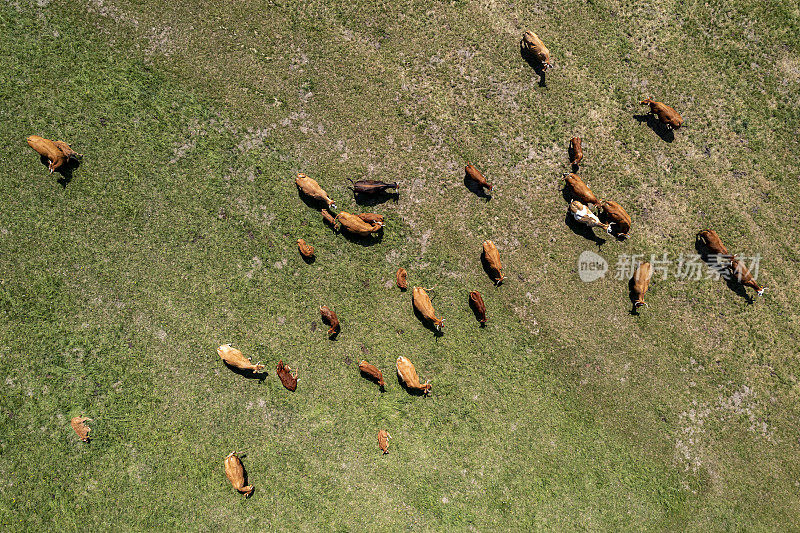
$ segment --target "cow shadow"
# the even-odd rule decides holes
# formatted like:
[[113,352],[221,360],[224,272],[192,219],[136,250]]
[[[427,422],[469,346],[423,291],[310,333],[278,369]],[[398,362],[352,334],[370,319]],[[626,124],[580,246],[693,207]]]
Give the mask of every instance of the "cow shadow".
[[362,236],[349,232],[344,226],[340,226],[339,232],[349,241],[365,247],[373,246],[380,243],[383,238],[383,227],[377,232],[366,236]]
[[360,370],[361,376],[369,381],[373,382],[374,384],[378,385],[379,389],[381,393],[385,392],[385,388],[384,386],[379,384],[379,380],[378,378],[367,373],[362,370]]
[[645,123],[664,141],[668,143],[673,142],[675,138],[674,131],[670,129],[663,123],[657,119],[656,115],[647,113],[649,114],[636,114],[632,117],[640,123]]
[[413,396],[425,396],[424,392],[420,390],[408,387],[407,385],[400,376],[400,375],[396,373],[396,377],[399,385],[409,394]]
[[538,83],[540,87],[546,87],[546,67],[534,54],[530,52],[525,48],[521,46],[520,49],[520,55],[539,77],[540,79]]
[[399,201],[399,194],[396,190],[395,192],[382,192],[367,194],[353,192],[356,204],[370,207],[382,204],[390,200],[396,203]]
[[599,247],[600,247],[608,241],[595,234],[594,229],[576,220],[568,210],[565,219],[565,223],[575,234],[593,242]]
[[414,306],[412,301],[412,306],[414,314],[419,321],[428,329],[433,332],[435,337],[438,338],[443,336],[444,332],[436,328],[432,322],[422,315],[422,313]]
[[262,382],[268,377],[267,367],[266,366],[263,372],[257,373],[247,370],[243,370],[231,365],[227,362],[223,361],[224,365],[229,369],[235,373],[248,379],[253,379]]
[[[59,175],[57,182],[64,190],[73,178],[73,171],[79,168],[81,161],[76,158],[72,157],[68,158],[67,162],[54,172]],[[44,156],[40,156],[40,162],[49,169],[49,162],[48,158]]]
[[314,255],[307,257],[302,254],[300,254],[304,262],[309,265],[315,263],[316,259],[316,256]]
[[472,179],[465,175],[463,181],[466,188],[471,192],[480,198],[484,199],[488,202],[492,199],[492,195],[488,194],[483,187],[476,181]]
[[[720,275],[721,279],[725,282],[728,288],[738,296],[742,298],[749,304],[753,304],[755,300],[747,293],[745,286],[738,282],[735,276],[731,274],[729,269],[726,268]],[[719,271],[721,267],[717,263],[716,258],[711,249],[696,235],[695,242],[695,249],[700,256],[701,260],[705,263],[708,269],[712,271]]]
[[629,298],[631,302],[632,308],[628,314],[635,316],[639,316],[640,314],[635,304],[637,300],[634,292],[634,288],[635,280],[633,275],[628,282]]

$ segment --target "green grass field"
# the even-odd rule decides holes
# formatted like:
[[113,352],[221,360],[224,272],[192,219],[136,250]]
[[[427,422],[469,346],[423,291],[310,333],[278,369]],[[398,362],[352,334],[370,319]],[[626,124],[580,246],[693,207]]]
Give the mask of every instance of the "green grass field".
[[[706,531],[798,530],[800,522],[800,413],[798,176],[800,172],[800,9],[793,1],[621,2],[610,0],[535,2],[159,2],[152,0],[5,0],[0,3],[0,441],[0,529],[11,531],[162,530],[637,530]],[[631,315],[627,283],[612,276],[619,254],[691,254],[697,230],[714,228],[733,252],[762,255],[758,280],[768,288],[763,298],[712,279],[653,281],[640,316]],[[598,195],[619,201],[634,218],[630,240],[597,244],[567,227],[560,175],[568,169],[567,142],[577,134],[585,140],[582,176]],[[315,178],[345,212],[382,212],[388,219],[382,238],[360,240],[333,233],[298,195],[293,178],[298,171]],[[69,180],[50,174],[24,140],[32,134],[66,141],[85,156]],[[397,267],[408,269],[410,285],[435,286],[434,307],[447,321],[439,338],[412,313],[411,294],[393,286]],[[365,208],[355,205],[347,177],[400,181],[400,199]],[[645,95],[678,108],[687,124],[668,143],[642,119]],[[534,29],[550,48],[555,64],[543,87],[517,47],[523,30]],[[223,366],[215,348],[229,342],[269,368],[263,380],[240,376]],[[411,396],[399,386],[393,367],[402,354],[434,385],[430,398]],[[255,493],[249,500],[234,492],[224,475],[223,460],[230,451],[241,451]],[[610,275],[586,285],[578,279],[577,258],[584,249],[598,252],[611,263]],[[497,243],[508,280],[496,289],[480,266],[481,242]],[[490,202],[470,192],[462,180],[466,161],[474,162],[496,186]],[[337,341],[328,340],[317,309],[324,303],[336,311],[343,327]],[[280,358],[300,372],[297,392],[284,390],[273,369]],[[376,364],[388,379],[384,394],[357,372],[361,358]],[[467,305],[469,290],[482,291],[490,321],[482,330]],[[93,418],[91,443],[80,442],[68,423],[77,414]],[[296,251],[298,237],[316,246],[317,261],[306,265]],[[392,433],[389,455],[381,456],[375,441],[379,428]]]

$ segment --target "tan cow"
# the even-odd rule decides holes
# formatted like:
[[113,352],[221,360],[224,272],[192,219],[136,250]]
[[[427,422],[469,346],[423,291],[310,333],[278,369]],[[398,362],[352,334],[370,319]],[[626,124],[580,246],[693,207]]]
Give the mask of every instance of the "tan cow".
[[318,201],[323,202],[332,209],[337,209],[337,208],[333,200],[329,198],[328,194],[319,185],[317,181],[302,173],[298,173],[295,180],[297,186],[305,195]]
[[654,101],[649,98],[641,101],[640,105],[650,105],[650,113],[656,115],[661,122],[671,129],[677,129],[681,127],[683,123],[683,120],[680,114],[673,108],[661,102]]
[[428,380],[425,384],[421,384],[417,373],[414,366],[407,358],[400,356],[397,360],[396,365],[398,374],[408,389],[420,392],[425,395],[429,393],[431,389],[430,381]]
[[579,176],[573,173],[565,173],[563,176],[565,180],[565,187],[572,197],[586,204],[592,204],[599,206],[601,202],[597,197]]
[[435,316],[435,312],[430,298],[425,289],[421,287],[414,287],[412,293],[412,301],[413,305],[422,316],[433,324],[438,331],[440,331],[443,325],[444,319],[440,319]]
[[252,485],[245,486],[245,474],[243,465],[236,452],[231,452],[225,459],[224,464],[226,476],[231,483],[234,489],[248,498],[252,495],[254,488]]
[[483,256],[488,266],[496,286],[502,283],[505,277],[502,273],[502,266],[497,248],[491,240],[487,240],[483,242]]
[[653,267],[648,261],[637,266],[632,278],[631,289],[632,297],[635,298],[634,304],[634,308],[638,309],[639,307],[648,305],[644,302],[643,298],[648,289],[650,280],[653,274]]
[[90,440],[89,434],[92,429],[85,424],[86,421],[90,421],[93,419],[83,416],[78,417],[71,418],[71,426],[75,432],[79,437],[81,441],[85,442],[89,442]]
[[378,435],[378,444],[379,448],[384,454],[388,454],[389,438],[390,440],[391,436],[386,430],[379,430]]
[[343,228],[352,234],[365,237],[371,234],[376,233],[382,230],[383,226],[377,223],[369,224],[356,215],[342,211],[337,215],[335,219],[338,223],[340,228]]
[[218,347],[217,351],[222,360],[229,365],[238,369],[255,373],[260,372],[266,367],[262,363],[253,364],[250,358],[245,357],[239,349],[232,348],[230,344],[226,344]]
[[403,267],[397,269],[396,276],[396,282],[398,287],[402,290],[406,290],[408,286],[407,279],[407,272]]
[[539,37],[534,33],[529,30],[524,33],[520,43],[520,47],[523,54],[533,57],[542,64],[542,67],[545,71],[553,66],[550,61],[550,52]]
[[359,363],[359,368],[360,372],[376,382],[380,386],[378,387],[384,388],[385,384],[381,371],[375,366],[364,360]]

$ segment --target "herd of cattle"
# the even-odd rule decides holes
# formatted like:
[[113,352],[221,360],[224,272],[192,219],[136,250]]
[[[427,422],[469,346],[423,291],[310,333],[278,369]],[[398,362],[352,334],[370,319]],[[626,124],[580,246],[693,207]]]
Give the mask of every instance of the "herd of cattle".
[[[576,221],[591,228],[598,227],[620,240],[627,238],[631,228],[631,218],[621,205],[611,200],[600,200],[576,173],[583,158],[582,142],[579,136],[570,140],[568,152],[572,172],[564,173],[564,196],[570,199],[568,211]],[[352,214],[341,210],[334,217],[330,211],[337,211],[336,204],[314,179],[300,173],[294,178],[298,190],[313,203],[321,203],[320,213],[325,222],[356,237],[366,237],[384,230],[384,216],[373,213]],[[761,296],[765,289],[756,283],[746,266],[728,251],[714,230],[703,230],[697,234],[697,242],[704,251],[703,257],[716,269],[724,271],[743,285],[751,287]],[[61,171],[82,158],[63,141],[54,141],[33,135],[26,140],[52,172]],[[534,32],[526,31],[520,42],[521,53],[543,72],[552,67],[549,50]],[[418,286],[412,288],[412,302],[421,319],[440,332],[445,320],[437,316],[427,289]],[[431,390],[430,380],[422,384],[413,363],[401,355],[396,362],[396,371],[407,391],[426,396]],[[228,343],[217,348],[217,353],[228,367],[247,373],[264,372],[265,365],[254,362]],[[247,497],[253,493],[254,487],[246,484],[246,474],[239,454],[233,452],[224,459],[225,474],[235,489]],[[653,273],[652,264],[645,262],[636,266],[630,285],[634,310],[645,304],[644,297]],[[496,286],[505,279],[498,249],[490,239],[483,242],[482,259],[487,272]],[[640,103],[650,107],[650,111],[667,129],[679,129],[683,123],[681,115],[670,106],[647,98]],[[354,194],[365,196],[383,194],[398,188],[398,184],[371,180],[351,181]],[[298,375],[280,360],[275,370],[284,387],[290,391],[297,390]],[[374,382],[383,390],[385,383],[381,370],[367,361],[360,361],[359,366],[360,374]],[[482,327],[487,321],[485,304],[479,291],[471,291],[468,301]],[[329,326],[328,335],[333,337],[339,334],[340,326],[337,314],[326,306],[320,306],[322,321]],[[465,178],[490,191],[494,188],[474,165],[466,163]],[[82,416],[71,419],[72,427],[82,441],[88,442],[91,429],[84,423],[92,420]],[[315,249],[302,238],[296,242],[301,256],[309,262],[314,260]],[[407,271],[400,267],[396,273],[397,286],[404,292],[408,287]],[[388,431],[381,429],[378,433],[378,448],[388,454]],[[590,209],[589,205],[597,207],[597,215]]]

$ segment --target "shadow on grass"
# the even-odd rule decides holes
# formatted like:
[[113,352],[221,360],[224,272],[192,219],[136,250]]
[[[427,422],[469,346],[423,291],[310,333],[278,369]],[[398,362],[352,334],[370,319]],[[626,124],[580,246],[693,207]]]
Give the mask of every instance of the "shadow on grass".
[[301,257],[305,263],[310,265],[311,264],[315,263],[316,259],[316,256],[314,255],[310,256],[312,257],[307,257],[302,254],[300,254]]
[[464,185],[474,194],[479,197],[485,199],[488,203],[492,198],[492,196],[486,192],[484,188],[477,182],[465,175],[463,181]]
[[487,276],[492,283],[495,287],[499,287],[504,282],[500,282],[498,285],[495,281],[494,277],[495,271],[491,268],[484,252],[482,250],[480,255],[482,267]]
[[543,63],[530,52],[526,49],[520,46],[520,54],[521,56],[535,72],[540,77],[539,84],[540,87],[546,87],[546,69]]
[[399,193],[395,191],[396,192],[382,192],[370,194],[356,193],[354,191],[354,197],[356,204],[369,207],[381,204],[393,199],[396,204],[399,200]]
[[444,332],[436,328],[431,321],[424,317],[416,307],[414,307],[412,302],[412,307],[414,314],[421,323],[428,329],[433,332],[436,338],[443,336]]
[[728,288],[737,295],[746,300],[747,304],[753,304],[754,300],[747,292],[745,286],[738,282],[736,278],[730,274],[729,269],[720,265],[716,260],[716,256],[713,252],[699,236],[696,236],[695,243],[695,249],[703,261],[711,271],[720,272],[721,277],[725,282]]
[[640,123],[645,123],[664,141],[668,143],[673,142],[675,138],[674,131],[658,120],[656,116],[652,114],[636,114],[632,117]]
[[339,231],[348,241],[367,247],[372,246],[381,242],[383,238],[383,227],[377,232],[366,236],[362,236],[349,232],[345,226],[341,226]]
[[[77,169],[81,164],[80,160],[73,158],[69,158],[67,162],[54,172],[60,175],[56,182],[65,189],[73,178],[73,171]],[[44,156],[40,156],[40,162],[49,169],[49,160]]]
[[568,210],[565,220],[565,223],[575,234],[593,242],[599,247],[600,247],[608,241],[596,235],[593,228],[581,223],[574,219],[574,218]]
[[248,379],[253,379],[262,382],[268,377],[268,368],[265,367],[264,371],[260,373],[256,373],[248,370],[243,370],[229,364],[225,361],[223,361],[224,365],[229,369],[235,373]]
[[409,394],[413,396],[425,396],[424,392],[420,390],[411,388],[407,386],[400,376],[397,372],[396,375],[397,381],[401,388],[402,388]]

